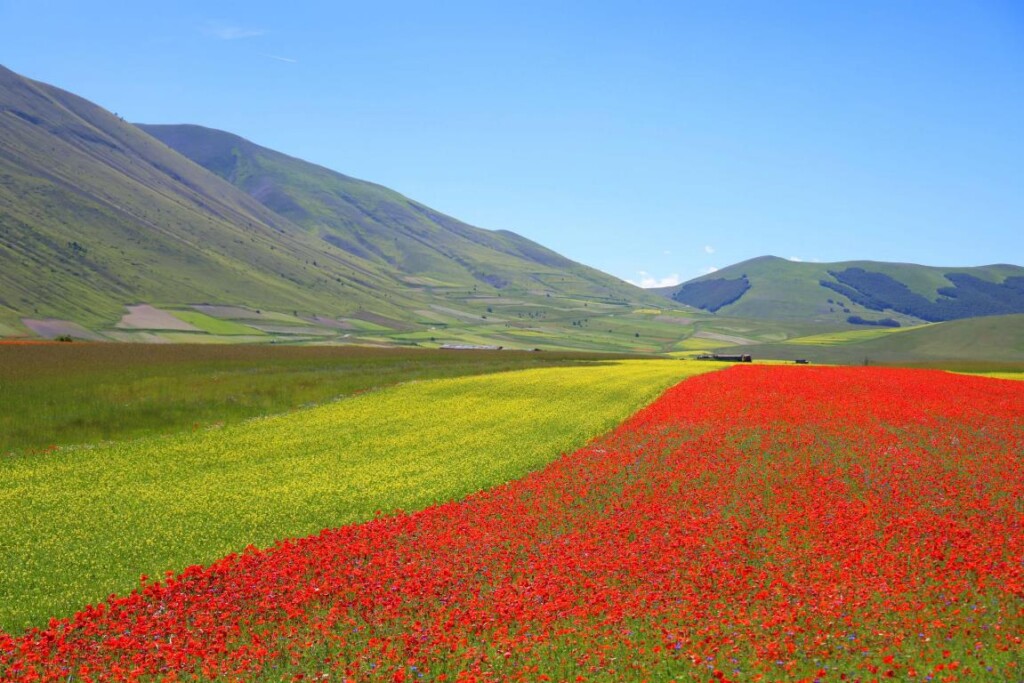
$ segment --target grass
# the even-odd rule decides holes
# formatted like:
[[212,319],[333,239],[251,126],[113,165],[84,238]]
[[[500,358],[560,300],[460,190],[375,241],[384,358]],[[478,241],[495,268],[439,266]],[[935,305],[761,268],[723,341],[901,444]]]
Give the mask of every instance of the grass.
[[353,318],[346,318],[342,320],[353,327],[353,329],[366,332],[388,332],[392,330],[384,326],[371,322]]
[[964,366],[971,368],[981,367],[990,372],[1015,371],[1024,361],[1024,314],[965,319],[933,324],[864,338],[837,344],[845,335],[828,335],[818,344],[781,343],[746,346],[744,352],[758,358],[772,358],[786,360],[805,357],[815,363],[889,365],[954,369]]
[[204,345],[76,344],[0,345],[0,452],[48,449],[55,445],[93,442],[171,432],[214,423],[228,424],[259,415],[276,413],[399,382],[554,365],[614,357],[575,353],[451,352],[416,349],[378,349],[355,347],[307,347]]
[[219,319],[197,311],[174,310],[170,313],[177,318],[213,335],[266,335],[261,330],[229,320]]
[[902,364],[907,367],[926,369],[937,369],[964,374],[993,375],[1009,374],[1010,375],[1024,373],[1024,359],[1015,362],[1009,361],[966,359],[959,359],[951,361],[939,362],[933,361],[908,363]]
[[715,369],[708,364],[662,361],[628,361],[414,382],[304,410],[213,429],[6,457],[0,460],[0,536],[6,541],[0,573],[0,628],[16,631],[133,588],[140,574],[155,575],[214,560],[230,552],[373,517],[376,511],[409,510],[452,499],[517,478],[604,432],[682,378]]
[[1024,360],[1017,362],[1002,362],[987,360],[960,360],[948,362],[926,362],[905,364],[910,367],[926,369],[939,369],[960,374],[980,376],[999,379],[1024,380]]
[[731,346],[731,344],[727,344],[721,341],[695,337],[690,337],[679,342],[675,346],[676,349],[682,351],[702,351],[721,348],[725,346]]
[[880,328],[876,329],[854,330],[819,334],[785,340],[787,344],[807,346],[830,346],[855,343],[869,340],[882,338],[888,335],[914,328]]

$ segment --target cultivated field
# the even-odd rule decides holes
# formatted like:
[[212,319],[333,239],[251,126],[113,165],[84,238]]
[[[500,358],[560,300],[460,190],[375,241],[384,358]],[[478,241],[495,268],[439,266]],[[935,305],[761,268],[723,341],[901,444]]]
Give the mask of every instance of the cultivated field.
[[0,532],[7,542],[0,579],[0,627],[11,630],[42,624],[51,616],[70,614],[85,604],[131,590],[141,574],[156,575],[212,560],[251,544],[264,547],[278,540],[373,517],[376,512],[418,508],[449,500],[520,477],[607,430],[683,377],[712,369],[706,364],[656,360],[630,361],[415,382],[254,421],[138,439],[10,455],[0,461]]
[[683,379],[721,365],[673,361],[610,361],[412,382],[284,414],[217,427],[41,452],[19,451],[1,461],[0,519],[6,544],[0,574],[0,680],[91,680],[622,681],[870,681],[890,678],[939,681],[1017,681],[1024,675],[1024,383],[927,370],[742,366]]
[[85,443],[198,428],[211,424],[228,424],[260,415],[277,413],[400,382],[537,367],[564,366],[625,357],[621,356],[575,353],[543,353],[472,351],[449,352],[420,349],[345,347],[222,346],[131,344],[0,344],[0,454],[14,450],[45,449],[55,445]]

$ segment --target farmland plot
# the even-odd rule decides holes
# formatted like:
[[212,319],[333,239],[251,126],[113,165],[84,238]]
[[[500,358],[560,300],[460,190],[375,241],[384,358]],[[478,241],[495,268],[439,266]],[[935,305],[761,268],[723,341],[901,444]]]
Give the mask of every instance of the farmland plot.
[[373,517],[376,511],[410,510],[459,497],[522,476],[609,429],[682,377],[711,369],[706,364],[647,360],[483,375],[469,378],[415,382],[291,413],[196,432],[15,455],[0,460],[0,626],[10,631],[44,623],[48,617],[66,615],[111,593],[131,591],[141,574],[155,575],[214,560],[230,552]]
[[230,679],[436,680],[869,681],[885,679],[1020,681],[1024,627],[1024,465],[1024,384],[927,371],[747,366],[697,377],[676,386],[609,435],[517,481],[416,513],[387,516],[224,558],[208,568],[195,567],[25,636],[0,640],[0,672],[10,679],[226,677]]

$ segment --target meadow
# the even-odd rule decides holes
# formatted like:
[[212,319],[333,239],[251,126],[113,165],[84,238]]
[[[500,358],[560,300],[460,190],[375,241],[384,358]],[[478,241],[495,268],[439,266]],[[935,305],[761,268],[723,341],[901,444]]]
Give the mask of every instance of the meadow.
[[278,413],[405,381],[460,376],[534,367],[561,366],[618,358],[623,356],[578,353],[462,351],[360,347],[206,346],[191,344],[0,344],[0,453],[167,433],[214,424],[232,424],[255,416]]
[[633,360],[497,373],[467,377],[415,381],[269,417],[175,433],[36,452],[17,452],[0,459],[0,537],[4,538],[0,579],[0,627],[11,632],[45,624],[48,617],[70,615],[86,604],[130,591],[143,573],[152,576],[210,562],[251,545],[266,547],[283,538],[301,536],[404,509],[413,510],[460,497],[519,478],[608,430],[683,377],[714,369],[706,364],[664,360]]
[[[921,370],[747,366],[695,377],[675,386],[610,433],[530,474],[463,499],[246,551],[142,584],[137,591],[19,636],[0,636],[0,675],[6,680],[226,680],[490,681],[875,681],[889,678],[940,681],[1020,681],[1024,632],[1024,539],[1020,501],[1024,499],[1024,384]],[[485,377],[437,382],[484,382]],[[567,372],[549,369],[507,375]]]
[[1024,368],[1024,315],[1016,314],[963,319],[905,328],[893,328],[820,333],[791,338],[784,341],[746,346],[743,350],[757,358],[793,359],[806,358],[815,363],[854,365],[865,364],[922,367],[929,366],[942,369],[983,368],[995,372],[1018,372]]

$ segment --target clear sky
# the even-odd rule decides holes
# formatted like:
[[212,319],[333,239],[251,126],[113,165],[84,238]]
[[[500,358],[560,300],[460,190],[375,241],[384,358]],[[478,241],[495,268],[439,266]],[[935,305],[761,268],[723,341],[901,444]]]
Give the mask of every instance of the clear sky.
[[231,131],[271,148],[386,186],[479,227],[512,230],[583,262],[639,284],[666,284],[762,254],[821,261],[862,258],[942,265],[1024,264],[1024,4],[1020,0],[739,2],[725,0],[654,2],[444,2],[260,2],[139,2],[0,0],[0,62],[21,74],[76,92],[136,123],[194,123]]

